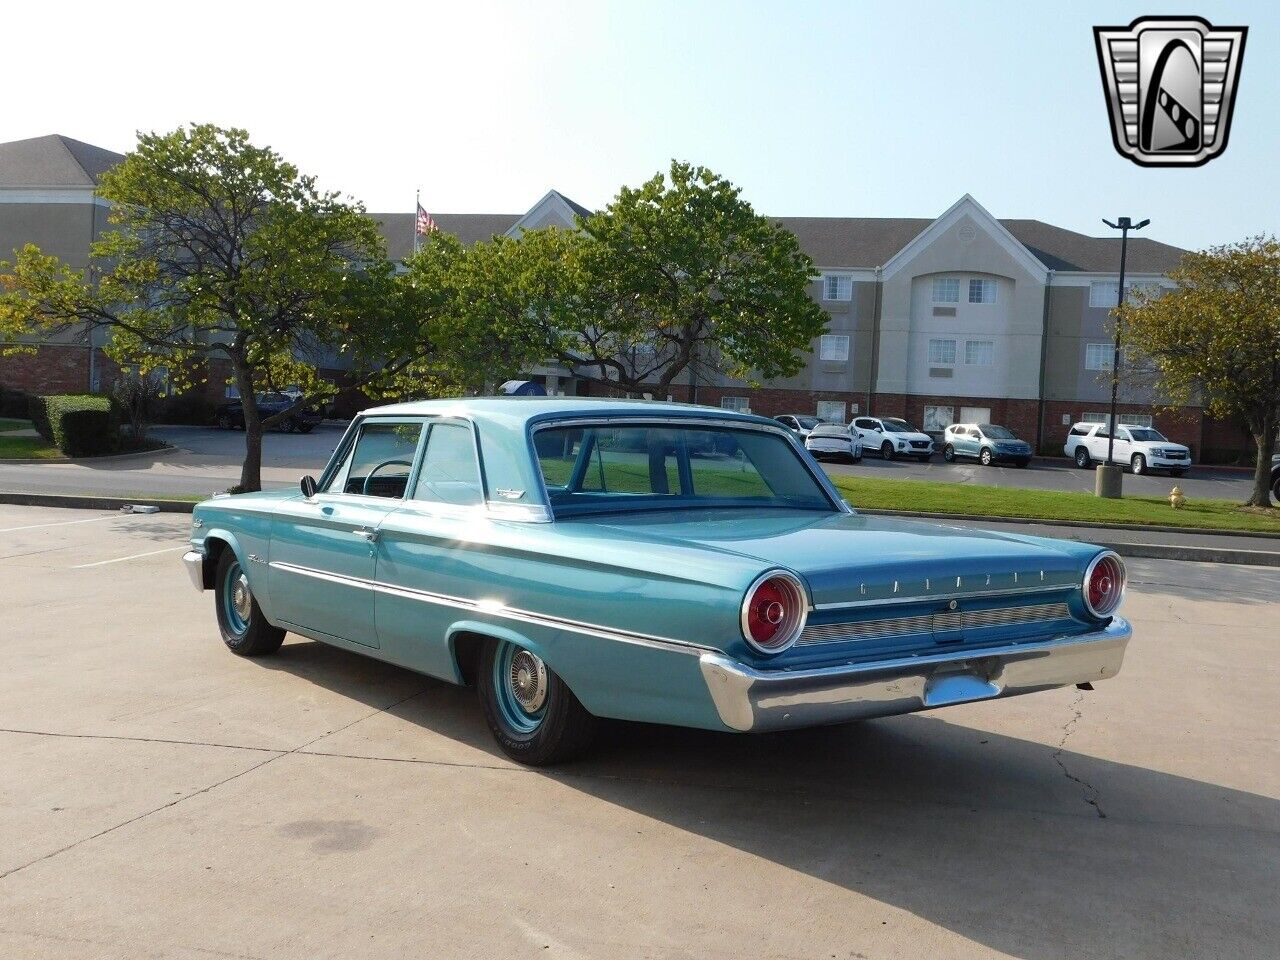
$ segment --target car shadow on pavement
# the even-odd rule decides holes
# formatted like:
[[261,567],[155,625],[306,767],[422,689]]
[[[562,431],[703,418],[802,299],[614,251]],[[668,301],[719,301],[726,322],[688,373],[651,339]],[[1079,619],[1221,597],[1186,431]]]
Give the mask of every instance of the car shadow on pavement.
[[[1150,956],[1276,956],[1280,906],[1273,896],[1280,876],[1280,802],[1272,798],[1065,749],[1078,713],[1046,693],[1043,710],[1061,720],[1061,739],[1047,744],[993,733],[923,714],[786,733],[738,735],[638,724],[608,723],[595,752],[575,764],[514,775],[545,777],[607,802],[905,911],[997,951],[1030,960]],[[388,703],[394,691],[420,691],[388,711],[423,730],[424,745],[439,735],[478,750],[506,766],[485,725],[473,692],[315,643],[289,643],[272,665],[369,704]],[[584,835],[582,857],[597,856]]]

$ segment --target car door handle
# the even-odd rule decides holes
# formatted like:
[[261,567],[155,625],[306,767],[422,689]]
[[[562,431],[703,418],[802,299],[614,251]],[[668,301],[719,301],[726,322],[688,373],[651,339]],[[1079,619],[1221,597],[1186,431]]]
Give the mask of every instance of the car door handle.
[[378,530],[366,528],[358,528],[353,531],[354,536],[371,543],[377,541],[379,535]]

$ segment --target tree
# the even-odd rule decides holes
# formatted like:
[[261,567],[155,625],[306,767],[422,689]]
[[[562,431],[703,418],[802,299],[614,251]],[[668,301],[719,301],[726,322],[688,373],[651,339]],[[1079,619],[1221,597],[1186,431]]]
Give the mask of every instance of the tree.
[[[559,362],[580,378],[620,391],[664,395],[686,370],[704,381],[714,375],[771,378],[793,374],[803,365],[800,355],[825,328],[825,315],[805,291],[816,272],[792,234],[754,211],[734,186],[705,168],[673,162],[668,177],[658,174],[637,189],[624,187],[607,209],[578,220],[580,230],[540,229],[451,252],[449,284],[454,291],[451,335],[440,337],[434,360],[465,381],[497,380],[543,362]],[[440,289],[440,255],[432,244],[410,263],[410,274],[423,288]]]
[[264,418],[259,413],[256,394],[297,385],[310,402],[335,390],[319,377],[318,367],[340,353],[352,363],[352,384],[367,382],[387,372],[383,357],[402,363],[427,346],[396,307],[397,289],[377,226],[360,204],[318,189],[315,182],[269,148],[252,145],[245,131],[200,124],[162,134],[140,134],[136,148],[101,179],[98,194],[111,203],[111,230],[92,245],[89,270],[74,270],[31,244],[20,250],[14,264],[0,264],[0,339],[21,350],[23,338],[47,336],[70,329],[110,331],[107,353],[121,365],[136,365],[143,375],[164,366],[180,388],[212,359],[225,360],[244,407],[246,449],[239,489],[259,490],[263,429],[290,416],[292,409]]
[[1280,244],[1274,237],[1260,236],[1240,242],[1190,254],[1168,275],[1178,286],[1169,292],[1139,291],[1118,312],[1134,362],[1151,364],[1158,384],[1173,404],[1185,404],[1199,395],[1208,413],[1222,419],[1237,418],[1246,424],[1256,446],[1254,485],[1246,505],[1268,508],[1270,461],[1280,427]]

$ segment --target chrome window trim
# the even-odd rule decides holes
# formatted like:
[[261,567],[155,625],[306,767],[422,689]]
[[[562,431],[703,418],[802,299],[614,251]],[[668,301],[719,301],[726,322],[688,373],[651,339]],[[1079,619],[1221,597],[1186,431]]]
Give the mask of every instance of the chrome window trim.
[[986,592],[972,592],[932,593],[907,596],[897,596],[881,599],[831,602],[815,604],[813,608],[816,611],[841,610],[893,605],[904,605],[919,602],[956,599],[999,599],[1012,596],[1041,593],[1060,592],[1080,589],[1080,584],[1059,584],[1052,586],[1038,586]]
[[[317,496],[324,495],[346,498],[359,498],[364,501],[403,503],[415,481],[421,456],[425,448],[425,439],[428,431],[425,418],[421,416],[402,415],[383,417],[361,416],[352,421],[317,485]],[[382,424],[417,424],[420,431],[406,482],[405,497],[378,497],[362,494],[354,494],[343,491],[333,491],[328,488],[351,446],[358,442],[360,431],[367,425],[377,425]]]
[[797,455],[798,459],[829,501],[833,512],[851,514],[856,512],[838,493],[828,477],[813,461],[794,431],[775,421],[765,422],[741,421],[731,417],[699,416],[669,417],[623,413],[623,414],[582,417],[572,416],[534,421],[527,426],[527,441],[528,451],[537,480],[542,501],[552,521],[555,513],[550,504],[550,496],[540,464],[534,439],[536,433],[545,429],[616,425],[620,422],[637,426],[702,426],[725,429],[755,430],[782,437]]
[[723,653],[715,648],[666,637],[635,632],[509,607],[496,600],[475,600],[390,584],[375,580],[344,575],[280,561],[270,561],[269,567],[285,572],[413,600],[558,629],[564,629],[601,638],[699,656],[706,652]]

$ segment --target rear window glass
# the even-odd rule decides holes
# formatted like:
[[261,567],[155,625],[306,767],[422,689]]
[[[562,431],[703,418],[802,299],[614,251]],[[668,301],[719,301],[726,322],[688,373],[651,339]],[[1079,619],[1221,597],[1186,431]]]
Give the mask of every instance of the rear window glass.
[[534,440],[540,467],[551,504],[558,514],[655,507],[664,508],[721,506],[782,507],[830,510],[833,504],[790,443],[781,436],[765,431],[699,426],[601,425],[542,429],[537,432]]

